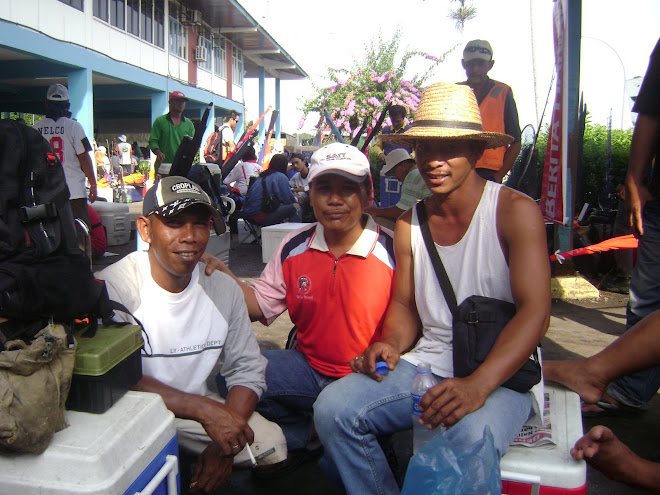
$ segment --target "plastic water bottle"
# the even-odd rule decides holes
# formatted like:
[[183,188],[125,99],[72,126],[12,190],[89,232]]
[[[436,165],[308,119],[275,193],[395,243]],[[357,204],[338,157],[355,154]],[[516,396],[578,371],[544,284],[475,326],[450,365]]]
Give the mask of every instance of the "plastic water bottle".
[[411,388],[412,402],[413,443],[413,453],[417,453],[436,433],[436,431],[429,429],[427,425],[419,423],[419,419],[422,413],[419,408],[419,404],[426,391],[436,385],[438,381],[431,372],[431,368],[429,364],[425,362],[420,362],[417,366],[417,374],[413,380]]

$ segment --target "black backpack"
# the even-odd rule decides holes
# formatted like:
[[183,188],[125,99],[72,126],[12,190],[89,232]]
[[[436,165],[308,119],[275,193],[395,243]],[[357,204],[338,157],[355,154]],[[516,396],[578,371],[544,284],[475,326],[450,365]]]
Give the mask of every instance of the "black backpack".
[[74,220],[69,204],[69,193],[61,163],[49,144],[38,131],[18,122],[0,119],[0,316],[11,320],[0,325],[0,350],[6,340],[17,338],[30,339],[50,320],[72,328],[76,319],[89,318],[91,335],[96,331],[97,317],[108,321],[112,316],[112,303],[109,299],[105,283],[94,278],[89,259],[78,247]]

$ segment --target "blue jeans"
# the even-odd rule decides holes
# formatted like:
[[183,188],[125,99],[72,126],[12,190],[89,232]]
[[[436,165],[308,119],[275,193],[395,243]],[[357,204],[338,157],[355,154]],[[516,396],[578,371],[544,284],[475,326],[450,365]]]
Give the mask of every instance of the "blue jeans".
[[[322,389],[337,379],[323,375],[311,368],[303,354],[296,350],[274,350],[262,352],[268,361],[266,372],[267,391],[263,394],[255,410],[266,418],[277,423],[281,427],[287,441],[288,450],[295,450],[305,448],[310,439],[312,428],[312,419],[313,405]],[[223,376],[217,375],[216,381],[220,395],[226,396],[226,387]]]
[[[627,310],[627,328],[631,327],[642,319],[660,308],[660,199],[654,199],[646,204],[643,211],[643,222],[644,234],[640,240],[637,252],[637,260],[634,267],[630,283],[630,295]],[[617,400],[629,406],[644,409],[648,408],[648,402],[660,387],[660,367],[654,367],[618,379],[611,383],[607,393]]]
[[294,203],[289,205],[280,204],[280,206],[273,212],[267,215],[262,221],[258,222],[258,225],[263,226],[275,225],[283,222],[288,219],[289,222],[296,223],[300,223],[302,219],[301,216],[301,210],[299,205]]
[[[326,387],[320,394],[314,406],[314,420],[317,432],[325,449],[320,464],[328,476],[341,482],[349,495],[378,494],[399,494],[399,489],[383,452],[377,440],[378,436],[390,434],[412,428],[410,387],[417,367],[401,359],[398,365],[378,382],[365,375],[353,374],[346,376]],[[506,450],[532,412],[531,393],[520,393],[500,387],[491,394],[483,407],[466,416],[444,434],[455,447],[462,449],[482,438],[484,427],[488,423],[494,436],[495,446],[501,458]]]

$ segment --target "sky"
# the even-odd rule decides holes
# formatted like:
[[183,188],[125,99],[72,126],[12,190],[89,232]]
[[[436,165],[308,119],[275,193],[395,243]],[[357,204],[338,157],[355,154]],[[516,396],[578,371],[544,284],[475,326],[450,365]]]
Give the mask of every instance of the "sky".
[[[495,65],[488,75],[511,86],[516,100],[521,128],[531,123],[536,129],[549,93],[551,97],[542,124],[548,123],[555,90],[551,82],[555,62],[552,32],[553,0],[471,0],[477,11],[476,18],[467,22],[461,34],[447,14],[458,3],[447,0],[338,0],[324,4],[308,0],[238,0],[242,5],[307,73],[312,81],[281,81],[281,130],[288,133],[311,131],[319,115],[308,118],[299,132],[298,127],[303,114],[301,100],[315,96],[313,83],[327,87],[327,67],[350,69],[355,59],[363,60],[366,46],[381,33],[385,39],[399,28],[402,32],[401,47],[422,51],[438,56],[455,46],[458,46],[436,70],[429,83],[442,81],[457,82],[466,79],[461,65],[462,49],[467,40],[487,39],[493,48]],[[660,35],[660,2],[656,0],[636,0],[631,4],[615,0],[582,0],[582,42],[580,84],[592,123],[606,124],[611,111],[613,128],[628,128],[633,126],[630,111],[632,103],[625,94],[624,80],[645,74],[650,55]],[[259,117],[258,79],[245,79],[245,102],[248,121]],[[274,78],[266,78],[266,106],[275,104]]]

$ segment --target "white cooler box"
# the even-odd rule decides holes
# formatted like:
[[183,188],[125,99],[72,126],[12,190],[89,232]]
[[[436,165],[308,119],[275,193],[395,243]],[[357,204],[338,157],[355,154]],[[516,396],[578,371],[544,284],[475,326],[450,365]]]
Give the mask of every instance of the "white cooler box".
[[128,243],[130,239],[131,227],[131,221],[128,204],[122,203],[114,203],[101,201],[97,201],[91,204],[99,215],[102,223],[106,230],[107,242],[108,246],[122,245]]
[[15,495],[76,495],[85,494],[132,495],[137,492],[152,493],[162,495],[176,495],[179,491],[178,460],[178,449],[174,417],[157,394],[130,391],[102,415],[72,411],[66,411],[66,419],[70,426],[55,434],[47,450],[40,455],[26,454],[0,454],[0,492]]
[[311,225],[308,223],[283,223],[264,227],[261,228],[262,250],[262,259],[263,263],[268,263],[270,259],[277,249],[286,235],[292,231]]
[[586,495],[586,463],[582,461],[575,461],[570,454],[570,450],[583,434],[580,400],[577,394],[560,386],[545,384],[545,391],[550,397],[550,414],[555,445],[531,447],[512,446],[501,460],[500,465],[503,486],[502,493],[508,495]]

